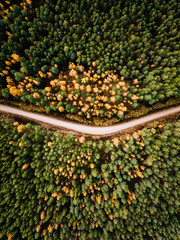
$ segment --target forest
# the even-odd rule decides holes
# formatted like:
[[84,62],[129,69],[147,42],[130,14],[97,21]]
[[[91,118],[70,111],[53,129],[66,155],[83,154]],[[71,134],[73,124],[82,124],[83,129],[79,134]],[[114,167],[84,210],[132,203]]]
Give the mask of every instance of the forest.
[[51,240],[60,239],[64,240],[75,239],[97,239],[106,240],[110,239],[127,240],[178,240],[180,229],[179,219],[180,207],[180,121],[157,125],[155,128],[145,128],[132,134],[128,134],[122,139],[118,136],[105,140],[89,138],[68,134],[62,137],[59,131],[48,131],[37,125],[1,119],[0,124],[0,200],[0,239],[25,239],[29,240],[36,239],[44,239]]
[[[0,240],[149,240],[180,240],[180,125],[179,112],[180,100],[180,4],[178,0],[4,0],[0,2]],[[85,126],[89,129],[98,129],[102,135],[77,130]],[[111,130],[108,134],[103,132],[106,127]],[[116,122],[119,130],[113,130]],[[150,113],[146,118],[136,119]],[[130,128],[129,122],[134,123]],[[71,121],[71,127],[67,124]]]
[[48,112],[55,112],[73,115],[78,120],[77,116],[89,119],[94,117],[107,118],[118,117],[121,121],[129,111],[135,112],[143,106],[152,106],[157,103],[165,102],[173,98],[175,102],[180,97],[179,56],[179,22],[180,8],[177,0],[142,0],[129,1],[117,0],[113,1],[103,0],[75,0],[41,1],[38,7],[34,7],[36,1],[15,1],[11,0],[0,4],[0,98],[8,99],[12,102],[18,101],[44,108]]

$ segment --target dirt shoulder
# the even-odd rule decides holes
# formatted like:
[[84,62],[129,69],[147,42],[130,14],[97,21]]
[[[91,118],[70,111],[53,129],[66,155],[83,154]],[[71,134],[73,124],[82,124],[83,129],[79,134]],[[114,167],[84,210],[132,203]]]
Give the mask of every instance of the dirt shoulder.
[[0,98],[0,104],[4,104],[9,106],[18,108],[28,112],[41,113],[41,115],[47,116],[55,118],[59,120],[63,120],[69,122],[79,123],[89,126],[87,125],[96,126],[112,126],[115,124],[125,123],[131,120],[136,119],[149,114],[150,113],[155,113],[160,110],[167,109],[167,108],[180,105],[180,97],[178,98],[171,98],[164,102],[159,102],[155,104],[152,106],[146,106],[142,104],[141,103],[140,107],[134,110],[131,110],[124,115],[126,116],[122,119],[117,118],[119,117],[105,118],[95,117],[91,119],[87,119],[84,117],[72,114],[56,112],[47,112],[43,107],[33,106],[35,105],[25,103],[21,101],[8,101],[10,100]]
[[116,137],[120,137],[118,138],[123,139],[127,134],[131,134],[135,132],[144,128],[155,128],[159,125],[163,126],[169,122],[176,122],[179,118],[180,120],[180,112],[169,115],[149,122],[143,123],[138,125],[121,131],[116,133],[108,134],[101,136],[95,135],[95,136],[88,134],[81,133],[76,131],[67,129],[62,127],[54,126],[50,124],[42,122],[35,120],[31,120],[27,117],[17,116],[13,114],[2,112],[0,112],[0,118],[8,119],[12,122],[17,121],[24,124],[31,123],[35,125],[40,125],[40,126],[48,131],[57,131],[59,132],[61,136],[65,136],[68,134],[72,134],[78,137],[79,136],[84,136],[88,139],[101,139],[105,140],[106,139],[110,139]]

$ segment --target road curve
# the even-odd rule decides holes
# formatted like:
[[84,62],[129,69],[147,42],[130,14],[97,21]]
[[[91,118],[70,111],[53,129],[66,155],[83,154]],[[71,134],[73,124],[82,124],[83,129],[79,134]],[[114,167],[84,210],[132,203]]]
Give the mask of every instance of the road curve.
[[77,123],[67,122],[65,120],[61,120],[51,117],[45,116],[40,114],[29,112],[24,111],[17,108],[11,107],[6,105],[0,104],[0,111],[1,111],[21,116],[34,120],[39,121],[50,124],[52,125],[61,127],[76,131],[82,133],[93,135],[107,135],[119,132],[126,129],[154,120],[172,114],[180,112],[180,106],[174,107],[167,109],[154,113],[148,115],[134,120],[130,120],[129,122],[117,124],[112,126],[102,127],[97,127],[89,126]]

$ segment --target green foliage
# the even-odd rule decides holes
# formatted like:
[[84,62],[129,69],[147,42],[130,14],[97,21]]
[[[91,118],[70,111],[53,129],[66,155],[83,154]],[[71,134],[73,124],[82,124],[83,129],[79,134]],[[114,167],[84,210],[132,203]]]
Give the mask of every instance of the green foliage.
[[24,79],[25,75],[21,73],[17,72],[15,72],[14,76],[17,81],[19,81],[23,79]]
[[[178,31],[179,13],[179,6],[177,0],[162,0],[124,1],[120,0],[110,1],[94,0],[85,2],[77,0],[71,1],[37,1],[32,1],[32,5],[25,1],[15,1],[11,0],[9,4],[6,0],[0,7],[2,19],[0,21],[0,73],[7,70],[8,76],[12,78],[15,86],[18,86],[20,80],[24,79],[25,75],[35,79],[39,76],[39,71],[46,72],[51,70],[52,74],[50,78],[55,79],[60,72],[68,69],[69,63],[79,64],[84,66],[86,71],[91,66],[92,62],[96,62],[96,70],[99,75],[109,70],[115,71],[120,77],[124,77],[126,82],[131,86],[124,93],[117,91],[115,97],[117,101],[123,101],[123,94],[135,94],[140,98],[130,106],[130,110],[139,108],[139,103],[143,103],[147,105],[153,105],[158,102],[167,100],[169,98],[175,98],[180,96],[180,82],[178,66],[179,64],[179,35]],[[44,74],[42,82],[37,86],[33,86],[36,92],[40,92],[43,88],[49,84],[49,77]],[[57,107],[49,107],[47,99],[39,102],[38,98],[32,103],[38,106],[46,106],[48,110],[58,111]],[[6,62],[11,62],[11,56],[15,53],[19,55],[21,61],[6,66]],[[7,88],[6,74],[1,74],[0,79],[3,88]],[[100,108],[99,116],[103,117],[108,110],[105,108]],[[78,112],[67,107],[65,111],[73,114]],[[124,114],[117,114],[119,118],[124,118]],[[3,96],[9,98],[10,96],[4,92]],[[27,96],[26,102],[32,102]],[[29,96],[29,89],[25,94]],[[44,93],[42,97],[47,98]],[[88,84],[93,86],[93,82]],[[112,117],[113,113],[108,116]]]
[[57,72],[59,72],[57,68],[53,67],[52,68],[52,73],[57,74],[59,73]]
[[90,239],[129,239],[157,239],[178,240],[177,232],[179,231],[179,205],[180,190],[179,185],[180,177],[180,121],[167,124],[164,128],[150,129],[144,129],[139,133],[135,133],[131,136],[128,135],[115,146],[110,140],[86,141],[82,143],[74,136],[70,134],[62,138],[58,132],[48,132],[39,126],[30,124],[23,125],[0,119],[0,126],[0,236],[6,239],[12,237],[16,239]]
[[0,91],[0,95],[2,95],[2,97],[9,98],[10,97],[10,93],[8,88],[5,88]]

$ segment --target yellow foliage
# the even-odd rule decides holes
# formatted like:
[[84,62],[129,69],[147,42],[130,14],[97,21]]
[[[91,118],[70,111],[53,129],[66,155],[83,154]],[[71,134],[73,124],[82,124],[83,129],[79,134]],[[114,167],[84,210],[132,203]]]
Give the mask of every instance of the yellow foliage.
[[24,125],[22,123],[20,126],[19,124],[17,128],[18,132],[22,132],[24,129]]
[[51,87],[47,87],[46,86],[45,91],[50,92],[51,91]]
[[61,106],[57,109],[61,112],[65,112],[63,111],[65,110],[63,106]]
[[52,77],[53,74],[51,72],[47,72],[47,74],[49,78]]
[[39,225],[37,225],[36,230],[36,232],[39,232],[41,228],[41,226]]
[[22,167],[23,170],[28,168],[29,164],[30,163],[25,163]]
[[63,171],[63,167],[60,167],[59,170],[61,173]]
[[57,192],[55,192],[50,195],[53,197],[57,197]]
[[81,136],[79,139],[79,142],[82,143],[85,141],[85,137]]
[[40,216],[41,220],[43,220],[45,216],[45,212],[43,212],[45,211],[41,212]]
[[9,66],[11,66],[13,64],[9,61],[5,61],[5,64]]
[[139,171],[141,170],[137,170],[136,172],[137,176],[141,177],[139,178],[144,178],[143,174],[141,174],[143,173]]
[[72,63],[69,65],[69,69],[74,69],[76,67],[74,63]]
[[8,77],[7,75],[6,80],[8,84],[12,84],[13,83],[13,79],[9,76]]
[[77,229],[76,228],[77,222],[77,220],[75,220],[72,225],[73,226],[73,230]]
[[59,88],[61,88],[61,90],[65,92],[66,90],[66,86],[63,85]]
[[140,138],[139,137],[139,134],[136,132],[133,133],[133,138],[136,139]]
[[11,33],[9,32],[7,32],[7,34],[10,38],[11,37]]
[[47,227],[48,232],[52,232],[53,230],[52,226],[49,224],[48,229]]
[[96,201],[98,202],[99,205],[101,202],[101,196],[97,196],[99,197],[96,197]]
[[73,191],[73,189],[70,189],[70,193],[69,191],[70,197],[73,197],[74,196]]
[[52,142],[48,142],[48,147],[51,147],[52,146]]
[[60,81],[59,84],[62,85],[66,85],[67,82],[65,81]]
[[77,73],[74,69],[71,69],[70,73],[69,71],[69,76],[74,77],[78,74]]
[[94,164],[92,162],[90,165],[90,168],[94,168]]
[[113,138],[112,141],[115,146],[118,146],[120,141],[119,140],[117,137],[115,138]]
[[62,197],[63,196],[62,193],[58,193],[57,196],[57,200],[60,200]]
[[79,67],[78,65],[78,70],[81,72],[85,71],[84,70],[84,68],[81,64]]
[[12,95],[15,96],[21,96],[21,94],[20,90],[15,87],[16,86],[11,86],[9,90]]
[[22,142],[21,142],[19,143],[19,147],[21,147],[25,144]]
[[47,194],[44,198],[45,202],[46,201],[48,200],[48,196]]
[[139,83],[138,79],[134,79],[133,82],[134,84],[138,84]]
[[96,62],[92,62],[92,66],[95,67],[96,67]]
[[13,124],[14,126],[18,126],[19,122],[14,122]]
[[46,74],[41,71],[38,71],[39,76],[42,78],[44,77],[45,79],[46,75]]
[[17,62],[21,61],[20,60],[19,55],[15,54],[12,54],[11,57]]
[[41,83],[35,80],[33,80],[34,84],[39,85]]
[[3,74],[8,75],[8,71],[7,70],[3,70],[2,72]]
[[140,167],[143,171],[145,168],[142,164]]
[[40,98],[40,94],[36,92],[37,93],[33,93],[33,97],[36,99]]
[[58,173],[58,169],[55,169],[54,172],[55,175],[59,174]]
[[57,100],[60,101],[64,98],[63,97],[60,93],[58,96],[57,94]]
[[54,227],[57,231],[58,227],[58,223],[54,223]]
[[45,228],[43,231],[43,236],[45,236],[47,232],[47,230]]
[[113,214],[108,214],[108,217],[111,219],[109,220],[113,220]]
[[13,237],[13,233],[12,232],[8,234],[8,240],[11,240]]
[[86,90],[88,93],[92,91],[92,89],[90,85],[87,85],[86,88]]
[[131,98],[133,100],[138,100],[140,98],[138,96],[134,94]]

